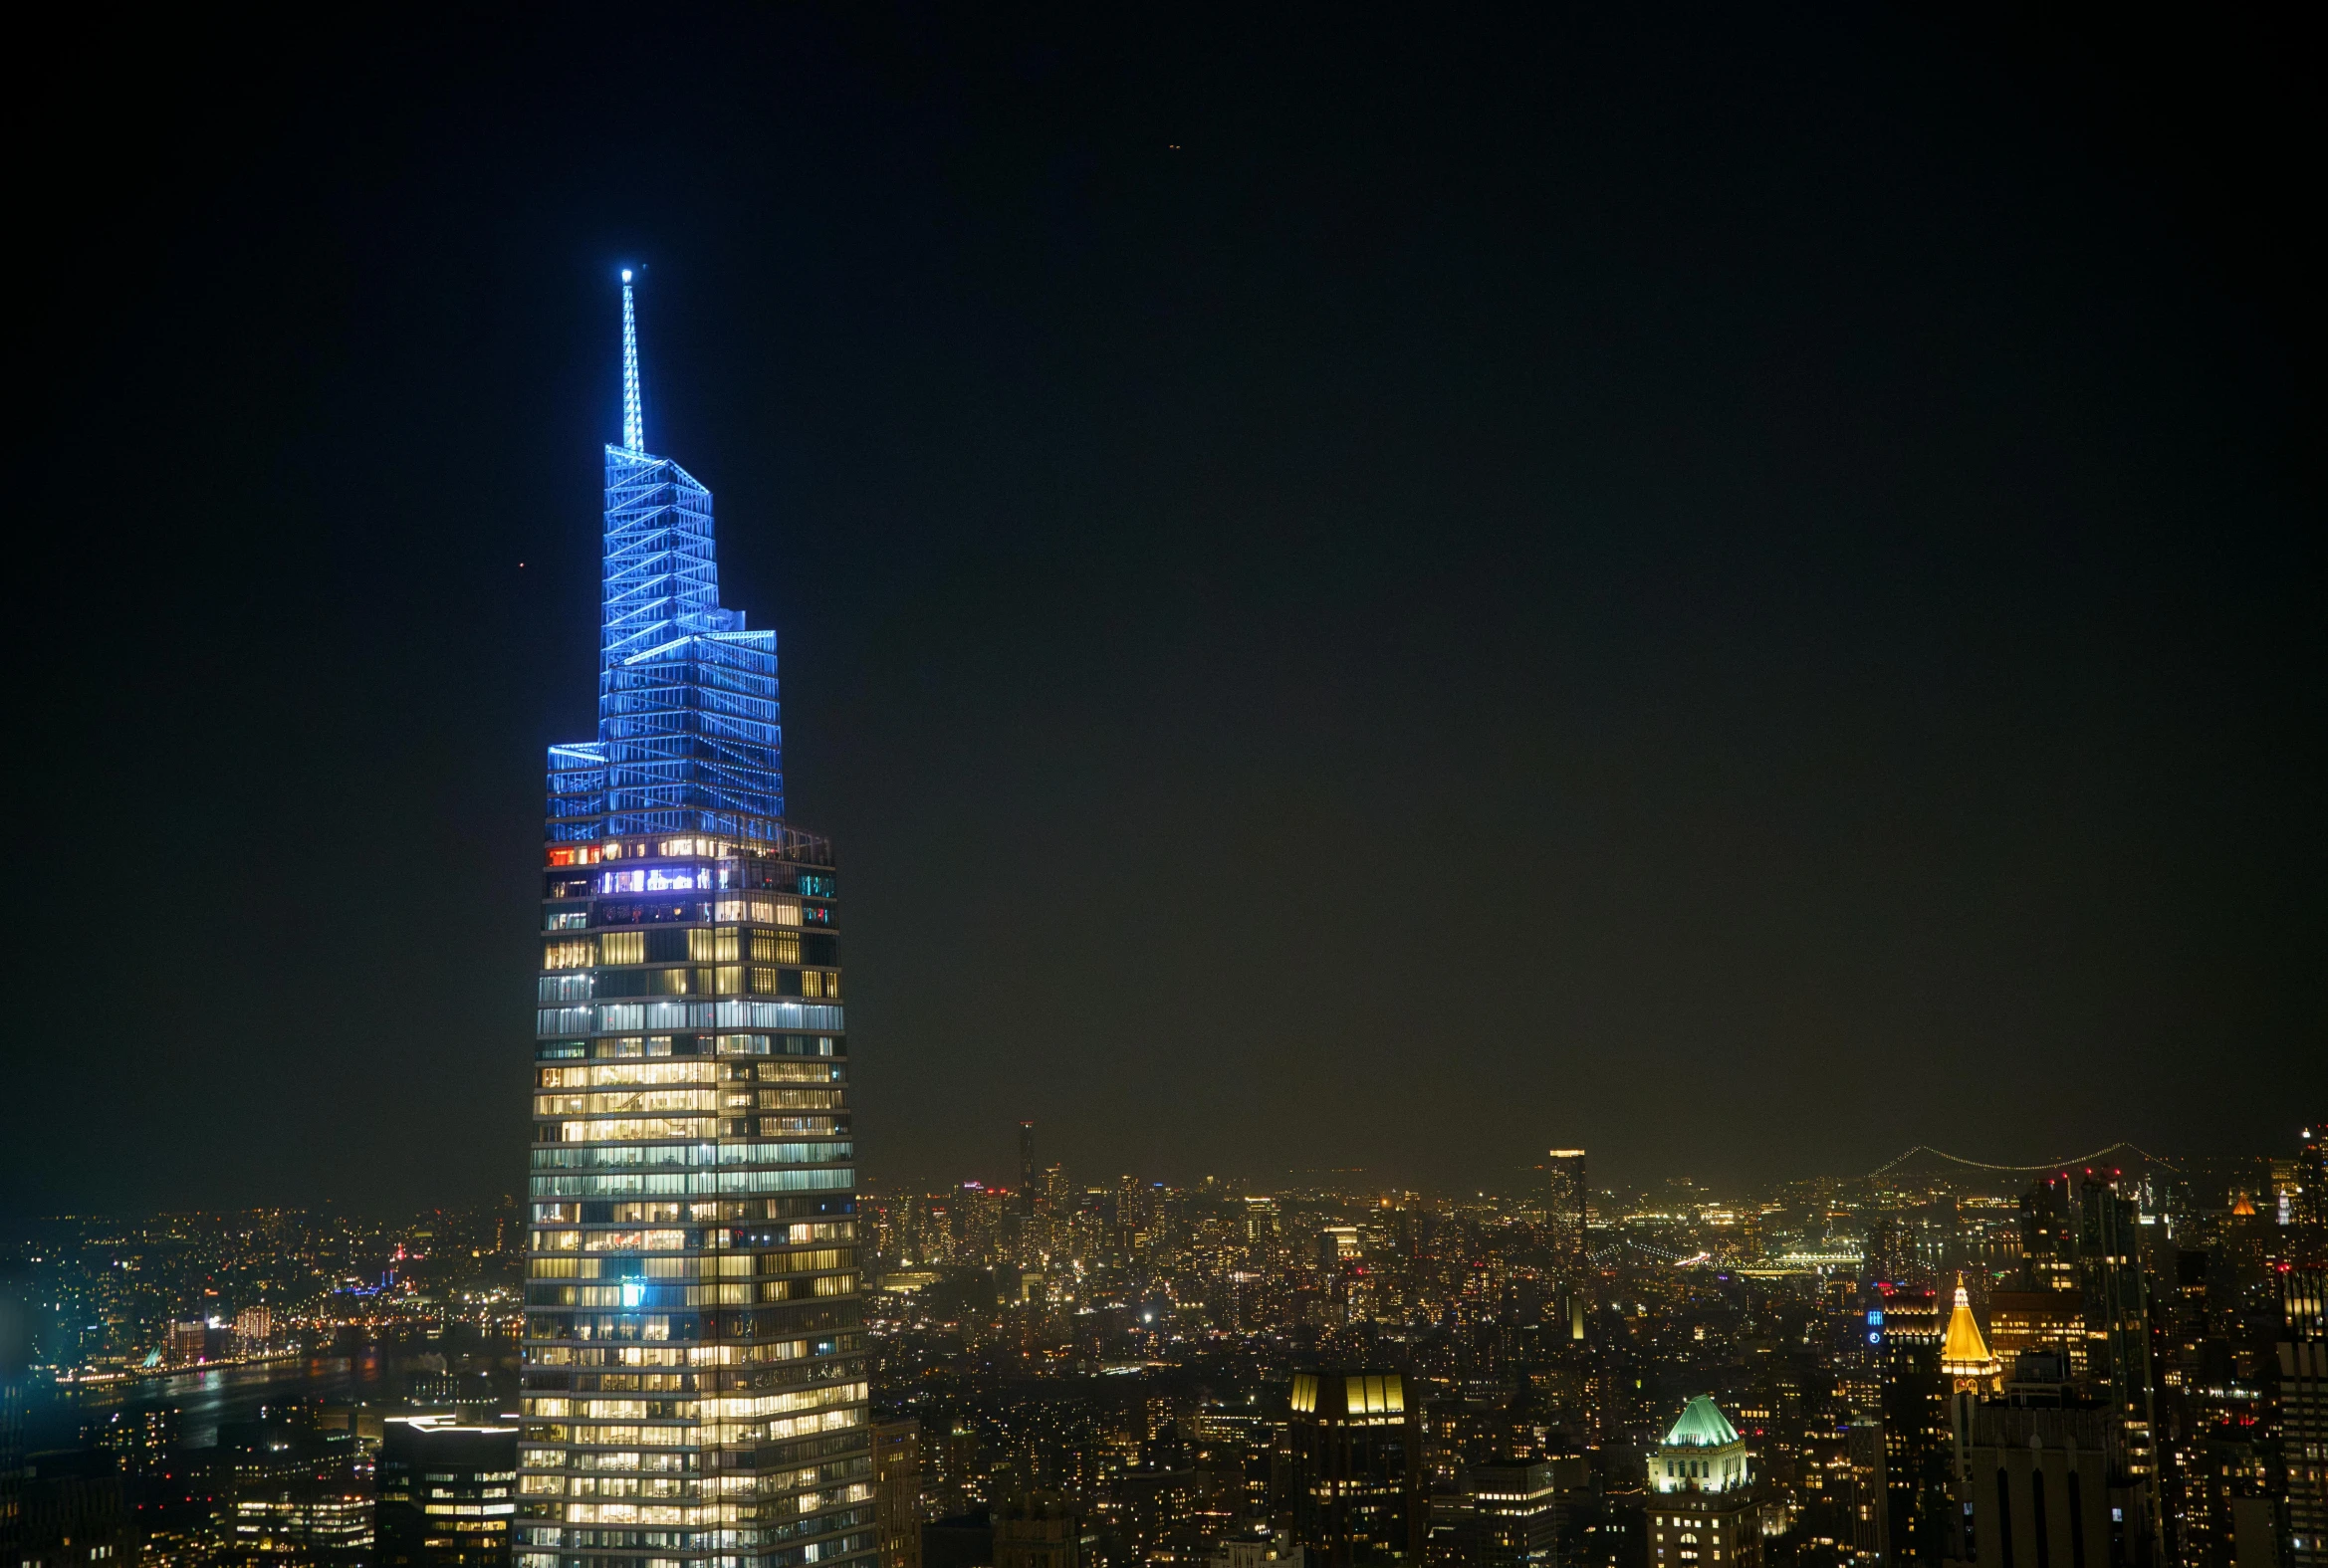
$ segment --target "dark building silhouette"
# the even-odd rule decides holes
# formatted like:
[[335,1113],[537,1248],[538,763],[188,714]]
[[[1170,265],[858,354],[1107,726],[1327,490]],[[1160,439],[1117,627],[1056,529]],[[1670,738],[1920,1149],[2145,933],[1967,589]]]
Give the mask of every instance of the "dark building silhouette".
[[1281,1529],[1321,1568],[1352,1568],[1356,1565],[1420,1562],[1428,1523],[1420,1401],[1409,1401],[1404,1377],[1397,1371],[1335,1369],[1296,1373],[1292,1378],[1279,1510]]
[[995,1532],[990,1514],[984,1507],[969,1512],[940,1519],[921,1526],[921,1552],[924,1568],[990,1568],[994,1561]]
[[423,1416],[386,1421],[376,1464],[375,1562],[382,1568],[507,1568],[514,1520],[519,1427],[514,1424],[464,1425],[452,1418]]
[[112,1452],[100,1448],[34,1455],[19,1460],[9,1479],[8,1511],[0,1516],[0,1547],[5,1547],[7,1568],[136,1568],[139,1542],[124,1495],[123,1481]]
[[1849,1514],[1851,1548],[1858,1562],[1878,1564],[1890,1562],[1890,1490],[1884,1426],[1880,1418],[1856,1418],[1846,1431],[1845,1453],[1848,1487],[1844,1500]]
[[84,1441],[115,1454],[123,1474],[133,1476],[146,1474],[166,1464],[179,1441],[181,1427],[177,1408],[164,1406],[116,1411],[84,1428]]
[[1548,1186],[1547,1203],[1550,1236],[1558,1266],[1572,1279],[1579,1277],[1583,1269],[1589,1214],[1589,1193],[1586,1174],[1586,1151],[1579,1149],[1554,1149],[1547,1152],[1546,1166]]
[[1482,1568],[1519,1568],[1550,1562],[1558,1540],[1559,1500],[1551,1464],[1540,1459],[1483,1463],[1468,1467],[1467,1492],[1471,1513],[1472,1543],[1468,1560]]
[[921,1529],[919,1514],[919,1457],[920,1430],[918,1421],[911,1418],[877,1424],[873,1430],[873,1520],[881,1568],[922,1568]]
[[2023,1290],[2077,1290],[2076,1236],[2067,1175],[2044,1178],[2030,1189],[2020,1200],[2020,1223]]
[[1079,1541],[1078,1526],[1072,1510],[1057,1493],[1038,1491],[1013,1498],[998,1509],[993,1518],[993,1568],[1077,1568]]
[[352,1431],[319,1431],[309,1410],[297,1409],[285,1414],[264,1413],[260,1420],[220,1425],[216,1459],[221,1487],[217,1530],[222,1542],[222,1560],[235,1563],[357,1563],[373,1542],[373,1496],[356,1468],[357,1454]]
[[1039,1175],[1036,1162],[1034,1123],[1031,1119],[1019,1123],[1019,1152],[1020,1178],[1016,1205],[1022,1215],[1031,1215],[1035,1212]]
[[[2154,1487],[2131,1467],[2127,1427],[2108,1388],[2075,1377],[2065,1357],[2048,1350],[2021,1354],[1998,1399],[1982,1401],[1973,1410],[1964,1494],[1967,1559],[1980,1568],[2144,1568],[2165,1560],[2146,1509]],[[2248,1568],[2254,1533],[2251,1528],[2242,1549],[2230,1554],[2228,1537],[2203,1560]]]
[[2294,1170],[2298,1190],[2294,1206],[2293,1220],[2303,1229],[2304,1264],[2314,1268],[2328,1267],[2328,1122],[2316,1122],[2304,1129]]
[[1881,1336],[1875,1347],[1880,1380],[1888,1505],[1886,1532],[1893,1561],[1937,1564],[1947,1555],[1953,1438],[1948,1405],[1949,1382],[1941,1366],[1944,1330],[1937,1292],[1925,1287],[1889,1286],[1880,1293],[1881,1308],[1871,1313],[1870,1331]]
[[2295,1267],[2282,1276],[2280,1291],[2280,1336],[2275,1346],[2278,1373],[2276,1402],[2286,1474],[2286,1568],[2320,1568],[2328,1563],[2328,1269]]
[[2101,1408],[2022,1408],[1986,1403],[1976,1412],[1969,1463],[1971,1482],[1969,1532],[1974,1562],[1980,1568],[2106,1568],[2128,1561],[2113,1553],[2108,1478],[2111,1465],[2112,1424]]
[[2152,1542],[2161,1536],[2158,1468],[2148,1280],[2141,1253],[2140,1207],[2133,1194],[2122,1190],[2119,1175],[2087,1172],[2081,1187],[2077,1261],[2089,1338],[2087,1378],[2101,1385],[2120,1428],[2118,1457],[2121,1474],[2132,1494],[2123,1506],[2132,1510],[2124,1522]]

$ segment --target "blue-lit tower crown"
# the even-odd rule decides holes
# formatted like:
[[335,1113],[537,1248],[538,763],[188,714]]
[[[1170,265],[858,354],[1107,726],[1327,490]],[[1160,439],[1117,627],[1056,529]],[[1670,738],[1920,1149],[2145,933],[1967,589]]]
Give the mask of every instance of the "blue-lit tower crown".
[[711,493],[677,464],[644,451],[633,287],[623,274],[623,444],[605,447],[601,666],[596,742],[553,746],[549,754],[549,824],[552,841],[591,840],[627,833],[695,829],[767,839],[781,838],[784,809],[776,633],[747,630],[744,612],[720,607]]

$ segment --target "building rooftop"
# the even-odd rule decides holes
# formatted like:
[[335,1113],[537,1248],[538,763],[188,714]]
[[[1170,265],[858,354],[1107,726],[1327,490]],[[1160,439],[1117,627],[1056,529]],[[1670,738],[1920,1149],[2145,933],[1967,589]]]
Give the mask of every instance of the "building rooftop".
[[1718,1447],[1740,1443],[1740,1435],[1719,1409],[1710,1395],[1701,1395],[1691,1399],[1663,1440],[1664,1447]]
[[1972,1310],[1969,1293],[1960,1274],[1942,1351],[1942,1371],[1953,1377],[1994,1377],[2000,1365],[1987,1346]]

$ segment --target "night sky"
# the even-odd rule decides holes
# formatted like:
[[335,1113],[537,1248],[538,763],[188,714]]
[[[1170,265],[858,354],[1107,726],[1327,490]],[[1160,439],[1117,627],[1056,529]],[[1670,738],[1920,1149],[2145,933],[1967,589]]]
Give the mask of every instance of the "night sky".
[[1363,1168],[1381,1182],[1517,1185],[1548,1144],[1587,1146],[1606,1180],[1862,1172],[1912,1143],[2034,1162],[2129,1137],[2161,1151],[2279,1151],[2327,1099],[2328,862],[2317,216],[2322,138],[2308,47],[2234,7],[2150,24],[1973,9],[1537,10],[1010,12],[963,7],[308,20],[262,36],[222,13],[89,34],[21,67],[13,589],[25,625],[11,760],[18,888],[0,1202],[11,1213],[264,1203],[439,1204],[519,1191],[525,1165],[544,745],[593,734],[600,444],[618,434],[616,264],[641,263],[648,438],[716,492],[724,600],[781,631],[792,814],[838,840],[862,1170],[882,1185],[1010,1176],[1017,1118],[1089,1180]]

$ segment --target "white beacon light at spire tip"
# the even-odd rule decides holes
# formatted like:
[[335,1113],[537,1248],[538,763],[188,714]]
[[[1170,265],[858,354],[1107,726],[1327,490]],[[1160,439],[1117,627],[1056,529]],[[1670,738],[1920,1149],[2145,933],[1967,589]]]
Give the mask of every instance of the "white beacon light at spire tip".
[[632,281],[632,272],[628,269],[623,269],[620,275],[622,281],[628,283]]

